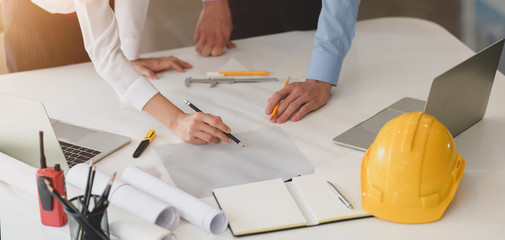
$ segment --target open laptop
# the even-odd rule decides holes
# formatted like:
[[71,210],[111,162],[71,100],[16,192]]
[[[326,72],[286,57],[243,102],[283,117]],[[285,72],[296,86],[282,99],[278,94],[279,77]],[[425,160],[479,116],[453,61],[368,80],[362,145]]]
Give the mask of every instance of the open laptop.
[[27,164],[37,168],[40,168],[39,130],[44,132],[44,150],[48,166],[53,166],[58,162],[66,173],[69,168],[78,163],[90,161],[96,162],[116,150],[129,143],[131,138],[111,133],[77,126],[52,119],[49,119],[44,106],[41,102],[32,100],[25,98],[4,93],[0,93],[0,151]]
[[455,137],[482,119],[485,113],[505,40],[502,39],[483,50],[434,79],[432,83],[428,98],[426,102],[411,98],[403,98],[384,109],[375,115],[337,136],[332,140],[337,144],[361,150],[366,151],[373,142],[377,134],[386,123],[393,118],[407,112],[422,111],[435,117],[446,126],[453,136]]

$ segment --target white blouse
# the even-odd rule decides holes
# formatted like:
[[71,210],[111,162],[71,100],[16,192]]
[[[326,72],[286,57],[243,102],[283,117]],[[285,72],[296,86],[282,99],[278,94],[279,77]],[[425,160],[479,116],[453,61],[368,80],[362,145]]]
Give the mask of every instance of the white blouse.
[[139,55],[140,42],[149,4],[149,0],[121,0],[115,1],[115,12],[111,9],[108,0],[32,0],[32,2],[49,12],[54,13],[70,13],[76,11],[83,37],[86,50],[98,74],[108,82],[118,95],[121,100],[126,102],[140,111],[144,106],[155,94],[159,92],[146,77],[139,73],[136,69],[129,61],[137,59]]

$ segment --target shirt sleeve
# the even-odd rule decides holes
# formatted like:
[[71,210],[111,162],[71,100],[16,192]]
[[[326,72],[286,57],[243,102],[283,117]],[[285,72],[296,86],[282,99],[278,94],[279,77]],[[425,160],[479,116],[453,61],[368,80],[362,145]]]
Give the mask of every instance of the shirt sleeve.
[[118,26],[113,12],[109,5],[109,1],[99,0],[73,0],[78,19],[80,24],[86,50],[98,74],[108,82],[119,96],[121,100],[127,102],[140,111],[144,106],[155,94],[159,92],[146,77],[142,76],[128,60],[120,49],[120,43]]
[[75,12],[74,4],[72,0],[32,0],[32,2],[48,12],[55,14],[55,13],[66,14]]
[[358,9],[361,0],[322,0],[322,7],[314,40],[314,47],[307,75],[307,79],[312,79],[329,83],[333,85],[337,84],[342,66],[343,60],[350,48],[354,33]]
[[119,35],[121,43],[121,49],[128,60],[135,60],[139,58],[140,46],[148,9],[150,0],[121,0],[119,1],[115,1],[114,11],[119,28]]

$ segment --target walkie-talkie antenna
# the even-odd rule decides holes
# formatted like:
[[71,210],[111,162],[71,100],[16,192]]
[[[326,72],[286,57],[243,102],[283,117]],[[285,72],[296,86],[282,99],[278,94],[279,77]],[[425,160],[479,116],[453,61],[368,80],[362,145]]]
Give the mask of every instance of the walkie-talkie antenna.
[[47,168],[45,155],[44,154],[44,150],[43,135],[43,131],[39,131],[40,147],[40,164],[41,168]]

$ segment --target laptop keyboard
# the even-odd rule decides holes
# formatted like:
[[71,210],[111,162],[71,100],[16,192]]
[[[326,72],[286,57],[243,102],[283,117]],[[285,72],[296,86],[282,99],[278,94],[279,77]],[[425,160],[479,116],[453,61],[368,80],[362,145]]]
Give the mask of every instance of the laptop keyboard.
[[100,151],[95,150],[91,149],[81,146],[64,142],[60,141],[59,142],[61,147],[63,151],[65,157],[70,168],[77,164],[85,162],[88,160],[101,153]]

